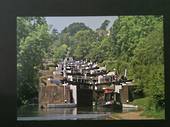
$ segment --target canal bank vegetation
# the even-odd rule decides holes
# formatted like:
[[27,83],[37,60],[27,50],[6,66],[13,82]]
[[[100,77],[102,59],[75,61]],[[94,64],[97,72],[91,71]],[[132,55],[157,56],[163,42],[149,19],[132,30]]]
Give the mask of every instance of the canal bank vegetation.
[[[152,100],[148,97],[144,97],[146,98],[135,99],[132,103],[132,104],[137,105],[139,105],[139,110],[143,111],[140,113],[140,116],[153,117],[151,118],[165,119],[165,110],[161,109],[162,108],[158,109],[155,109],[155,107],[153,107],[153,103],[152,105],[150,101]],[[152,107],[149,107],[150,106]]]
[[18,17],[17,20],[17,105],[19,106],[25,104],[32,103],[38,95],[38,71],[43,68],[42,64],[44,59],[50,56],[49,52],[50,50],[50,45],[51,45],[53,41],[53,36],[47,31],[49,31],[49,27],[46,22],[45,18],[39,17]]
[[97,30],[93,30],[83,23],[75,22],[66,27],[59,33],[56,29],[52,29],[47,23],[45,17],[18,17],[17,20],[17,106],[34,102],[33,100],[38,98],[38,80],[39,78],[38,71],[43,69],[44,60],[51,59],[55,64],[66,56],[66,52],[76,60],[80,60],[81,59],[96,62],[102,66],[106,66],[107,70],[112,71],[115,67],[119,75],[123,74],[124,70],[128,69],[128,78],[133,79],[136,86],[137,86],[134,92],[134,97],[137,99],[133,102],[144,108],[144,115],[149,114],[152,116],[163,118],[164,114],[163,113],[165,109],[165,98],[164,63],[163,26],[163,16],[118,16],[118,17],[110,28],[108,28],[110,21],[105,20]]

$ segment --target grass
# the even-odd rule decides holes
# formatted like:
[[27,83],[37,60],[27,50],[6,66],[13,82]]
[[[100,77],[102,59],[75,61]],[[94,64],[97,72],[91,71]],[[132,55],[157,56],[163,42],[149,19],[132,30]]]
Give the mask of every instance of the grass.
[[143,116],[156,118],[161,119],[165,119],[165,110],[161,109],[163,110],[156,110],[152,109],[154,110],[149,110],[147,109],[147,105],[149,101],[149,98],[147,97],[144,98],[136,99],[132,102],[132,104],[137,105],[138,105],[140,110],[141,109],[144,111],[141,115]]
[[154,111],[150,110],[152,111],[144,111],[141,115],[149,117],[152,117],[160,119],[165,119],[165,111],[164,110]]

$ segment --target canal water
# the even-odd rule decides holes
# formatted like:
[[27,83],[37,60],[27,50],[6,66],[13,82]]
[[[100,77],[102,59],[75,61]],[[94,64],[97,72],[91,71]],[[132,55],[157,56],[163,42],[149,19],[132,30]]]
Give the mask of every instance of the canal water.
[[[20,121],[33,121],[50,120],[106,120],[111,119],[110,115],[115,115],[113,114],[116,113],[121,111],[114,111],[113,109],[100,107],[96,106],[92,107],[78,108],[55,108],[43,109],[39,109],[37,105],[31,105],[29,106],[24,106],[18,109],[17,112],[17,120]],[[138,109],[129,108],[131,109],[123,109],[122,113],[123,112],[128,112],[133,111]]]

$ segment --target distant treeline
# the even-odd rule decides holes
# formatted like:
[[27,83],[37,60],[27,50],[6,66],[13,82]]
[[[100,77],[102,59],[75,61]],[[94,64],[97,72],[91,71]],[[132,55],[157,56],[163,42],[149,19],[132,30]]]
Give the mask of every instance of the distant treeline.
[[87,26],[83,23],[73,23],[71,24],[59,33],[55,28],[50,33],[50,26],[48,26],[44,17],[18,17],[17,20],[17,101],[19,105],[30,103],[33,98],[38,96],[38,70],[43,68],[42,64],[44,59],[48,58],[52,58],[57,63],[60,59],[64,58],[67,52],[75,59],[85,59],[93,61],[98,63],[102,66],[106,66],[107,70],[112,71],[115,67],[120,75],[126,69],[128,69],[128,78],[133,78],[135,83],[137,86],[135,92],[138,97],[149,97],[149,100],[146,104],[149,110],[153,110],[164,109],[165,105],[164,80],[164,62],[163,27],[163,16],[119,16],[114,22],[111,28],[109,30],[108,27],[110,21],[106,20],[102,23],[100,27],[95,30],[93,30]]

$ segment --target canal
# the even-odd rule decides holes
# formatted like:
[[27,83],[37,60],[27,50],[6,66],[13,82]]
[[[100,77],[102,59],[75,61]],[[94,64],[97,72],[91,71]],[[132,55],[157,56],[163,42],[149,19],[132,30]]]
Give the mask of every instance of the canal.
[[[17,120],[20,121],[41,121],[48,120],[110,120],[112,115],[113,117],[114,113],[116,113],[120,112],[121,113],[120,111],[114,111],[113,109],[100,107],[96,106],[92,107],[88,107],[82,108],[84,107],[78,108],[55,108],[43,109],[39,109],[37,105],[32,105],[30,106],[24,106],[18,109],[17,112]],[[131,108],[127,108],[129,109],[123,109],[122,113],[123,112],[129,112],[137,110],[138,109]]]

